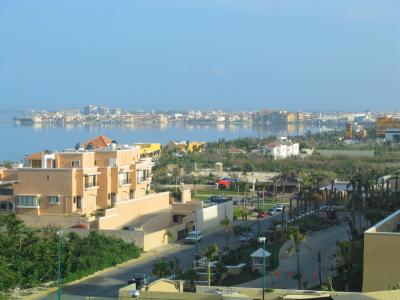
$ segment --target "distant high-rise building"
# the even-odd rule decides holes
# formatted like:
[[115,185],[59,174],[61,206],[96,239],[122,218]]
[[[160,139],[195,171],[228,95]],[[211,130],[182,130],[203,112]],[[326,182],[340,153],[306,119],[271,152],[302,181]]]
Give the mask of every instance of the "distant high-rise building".
[[84,114],[86,115],[90,115],[97,114],[97,107],[93,105],[89,105],[85,107],[84,108]]
[[97,109],[97,113],[101,115],[105,115],[109,114],[109,110],[110,111],[108,107],[100,107]]

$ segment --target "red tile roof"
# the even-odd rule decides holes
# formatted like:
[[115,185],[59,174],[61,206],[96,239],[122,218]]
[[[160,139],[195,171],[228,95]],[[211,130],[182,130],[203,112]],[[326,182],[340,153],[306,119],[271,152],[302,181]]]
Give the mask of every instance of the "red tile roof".
[[86,148],[88,144],[92,144],[94,149],[104,148],[111,144],[112,142],[112,140],[105,136],[101,135],[102,136],[97,136],[97,137],[82,144],[83,147]]
[[40,153],[36,153],[26,156],[27,161],[28,160],[41,160],[42,156],[42,153],[38,152]]

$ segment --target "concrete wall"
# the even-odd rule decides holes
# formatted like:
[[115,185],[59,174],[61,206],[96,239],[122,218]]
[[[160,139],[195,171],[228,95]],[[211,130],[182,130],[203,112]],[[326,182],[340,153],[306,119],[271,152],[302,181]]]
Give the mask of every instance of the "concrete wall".
[[100,217],[98,220],[98,229],[119,229],[126,225],[133,222],[137,218],[142,215],[148,214],[163,210],[169,208],[169,192],[164,192],[166,193],[150,194],[143,197],[126,201],[116,203],[115,207],[111,209],[107,209],[104,217]]
[[40,216],[17,214],[18,218],[24,221],[25,225],[29,227],[33,227],[42,228],[47,227],[50,225],[56,227],[67,228],[79,224],[84,224],[88,226],[90,222],[94,221],[95,217],[68,216],[64,215],[44,215]]
[[365,292],[387,290],[389,285],[400,283],[400,233],[394,232],[400,222],[400,210],[399,210],[386,218],[369,229],[364,234],[364,248],[363,291]]
[[387,290],[389,285],[392,285],[400,282],[400,233],[364,233],[364,259],[363,292]]
[[221,226],[220,223],[226,216],[232,221],[233,219],[233,205],[232,201],[227,201],[229,202],[222,203],[218,205],[214,205],[209,207],[203,208],[203,210],[197,212],[197,222],[199,230],[205,230]]

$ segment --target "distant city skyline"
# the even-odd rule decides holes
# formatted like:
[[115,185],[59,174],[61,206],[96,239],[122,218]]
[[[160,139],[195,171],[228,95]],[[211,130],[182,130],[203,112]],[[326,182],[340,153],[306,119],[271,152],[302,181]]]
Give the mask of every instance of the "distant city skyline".
[[87,1],[15,1],[5,0],[0,2],[0,33],[2,45],[0,49],[0,109],[38,109],[57,110],[84,106],[90,104],[134,110],[167,110],[216,109],[236,111],[247,111],[267,109],[285,109],[291,111],[362,111],[399,110],[400,104],[400,2],[388,0],[323,1],[317,0],[295,1],[291,0],[271,1],[210,0],[200,1],[157,0],[108,2],[91,0]]

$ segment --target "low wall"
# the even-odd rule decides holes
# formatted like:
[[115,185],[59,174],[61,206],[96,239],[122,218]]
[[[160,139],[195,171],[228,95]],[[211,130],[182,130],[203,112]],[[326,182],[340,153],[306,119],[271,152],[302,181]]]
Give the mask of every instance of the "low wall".
[[78,224],[84,224],[89,228],[89,223],[94,221],[96,217],[88,217],[61,215],[42,215],[38,216],[32,215],[27,215],[17,214],[18,218],[22,220],[25,224],[25,225],[29,227],[33,227],[42,228],[50,226],[65,228],[71,227]]
[[245,262],[240,264],[236,265],[227,265],[226,267],[228,276],[229,275],[238,275],[243,271],[246,266]]
[[[191,184],[184,184],[181,186],[185,189],[189,189],[192,191],[196,190],[197,191],[213,191],[217,190],[217,185],[213,184],[214,185],[195,184],[197,185]],[[158,188],[161,189],[175,189],[175,185],[158,185]]]
[[137,218],[143,215],[153,213],[157,211],[166,209],[170,207],[169,200],[169,192],[162,193],[152,194],[146,196],[130,200],[117,203],[114,208],[106,209],[105,216],[98,218],[97,222],[98,226],[98,229],[106,229],[110,230],[123,228],[122,227],[131,223]]
[[316,153],[318,153],[323,156],[328,157],[340,156],[353,157],[374,157],[374,151],[372,150],[316,150]]
[[[169,228],[160,230],[155,232],[147,233],[144,236],[143,250],[146,251],[168,244],[170,242],[176,241],[178,236],[178,232],[186,229],[186,222],[184,222],[184,223],[170,227]],[[173,235],[172,239],[170,239],[166,236],[167,231]]]
[[[202,294],[186,292],[178,293],[179,292],[174,293],[170,292],[160,292],[144,291],[140,291],[140,295],[139,299],[144,299],[153,300],[157,299],[172,300],[182,300],[186,299],[195,300],[221,300],[223,296],[214,294]],[[119,299],[133,299],[130,295],[131,289],[120,289],[119,294]]]

